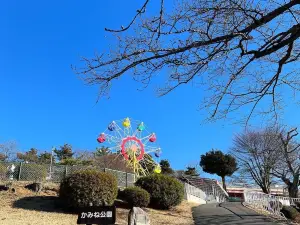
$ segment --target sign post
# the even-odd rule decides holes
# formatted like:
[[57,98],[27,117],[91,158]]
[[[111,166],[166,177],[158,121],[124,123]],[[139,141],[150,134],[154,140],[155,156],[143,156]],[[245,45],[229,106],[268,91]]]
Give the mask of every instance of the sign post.
[[80,209],[78,215],[77,224],[81,224],[90,225],[94,224],[101,225],[114,225],[116,221],[116,207],[114,206],[103,206],[95,207],[97,206],[93,206],[89,207],[85,207]]

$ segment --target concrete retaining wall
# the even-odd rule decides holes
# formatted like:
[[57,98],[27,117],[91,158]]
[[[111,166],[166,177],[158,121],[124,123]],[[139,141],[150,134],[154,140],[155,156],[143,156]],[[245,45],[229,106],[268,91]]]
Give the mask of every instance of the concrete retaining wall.
[[205,204],[207,203],[205,199],[206,199],[206,194],[201,190],[193,186],[186,183],[185,184],[184,193],[184,197],[188,202],[192,202],[201,204]]
[[206,201],[205,200],[198,197],[194,196],[190,194],[186,194],[185,197],[185,199],[189,202],[197,203],[202,204],[206,204]]

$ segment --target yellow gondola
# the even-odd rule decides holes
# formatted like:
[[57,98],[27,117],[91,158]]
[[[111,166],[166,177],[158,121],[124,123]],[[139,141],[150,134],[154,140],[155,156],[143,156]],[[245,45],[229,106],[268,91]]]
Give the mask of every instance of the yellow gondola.
[[161,169],[160,165],[156,165],[156,167],[154,169],[154,173],[160,174],[161,173]]
[[123,121],[123,126],[127,128],[131,127],[130,126],[130,120],[131,119],[127,118]]

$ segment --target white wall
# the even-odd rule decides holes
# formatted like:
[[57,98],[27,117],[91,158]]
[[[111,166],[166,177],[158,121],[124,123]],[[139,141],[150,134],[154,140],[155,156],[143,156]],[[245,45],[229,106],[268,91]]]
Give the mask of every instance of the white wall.
[[202,204],[206,204],[206,201],[205,200],[198,197],[194,196],[190,194],[185,194],[185,199],[189,202],[197,203]]
[[192,202],[202,204],[206,204],[206,202],[205,197],[206,199],[206,194],[201,190],[200,189],[186,183],[185,184],[184,193],[184,197],[188,202]]

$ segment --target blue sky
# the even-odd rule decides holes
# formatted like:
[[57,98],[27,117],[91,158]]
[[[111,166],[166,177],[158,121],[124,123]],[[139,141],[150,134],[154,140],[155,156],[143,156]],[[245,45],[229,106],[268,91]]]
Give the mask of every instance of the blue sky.
[[[32,147],[42,150],[50,151],[52,146],[58,146],[68,143],[72,145],[74,149],[87,150],[93,150],[98,146],[96,139],[98,134],[104,130],[110,121],[130,117],[143,121],[156,133],[163,152],[162,158],[169,159],[174,169],[183,169],[188,164],[199,162],[200,155],[214,148],[227,151],[231,145],[233,135],[244,129],[239,125],[232,125],[227,121],[221,121],[214,123],[201,125],[201,121],[205,118],[205,114],[198,111],[204,92],[187,84],[164,97],[156,98],[155,85],[141,92],[136,90],[140,86],[127,76],[118,81],[114,85],[109,99],[103,99],[96,104],[97,94],[97,87],[86,86],[74,73],[71,69],[71,64],[77,65],[81,56],[92,56],[95,50],[105,51],[113,39],[104,31],[104,27],[116,28],[130,20],[138,5],[133,1],[121,1],[117,0],[107,1],[57,1],[19,1],[13,0],[3,2],[0,9],[0,25],[1,29],[0,44],[0,141],[15,140],[20,151],[25,151]],[[297,106],[293,105],[286,108],[283,122],[290,125],[299,125]],[[253,122],[260,125],[259,119]],[[238,113],[247,113],[243,111]]]

